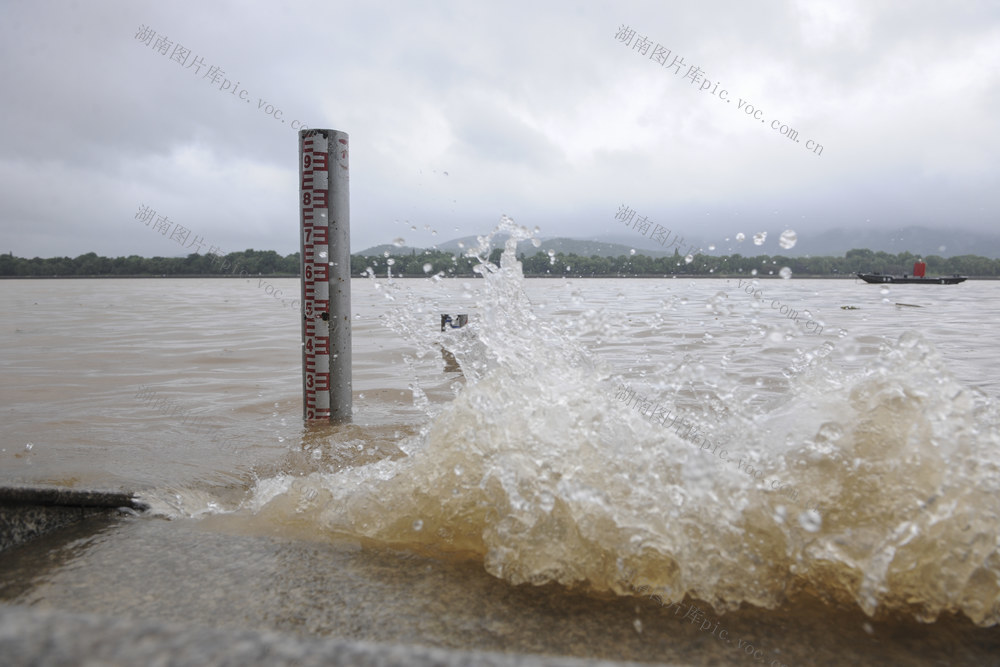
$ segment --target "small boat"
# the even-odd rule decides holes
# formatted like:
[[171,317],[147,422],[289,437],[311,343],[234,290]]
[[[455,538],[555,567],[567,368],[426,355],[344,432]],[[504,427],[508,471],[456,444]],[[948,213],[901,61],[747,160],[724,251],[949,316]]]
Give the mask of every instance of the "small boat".
[[926,265],[922,260],[914,263],[913,275],[894,276],[877,272],[871,273],[857,273],[856,275],[867,283],[878,284],[888,283],[901,284],[957,284],[967,280],[967,276],[954,275],[949,277],[925,277]]

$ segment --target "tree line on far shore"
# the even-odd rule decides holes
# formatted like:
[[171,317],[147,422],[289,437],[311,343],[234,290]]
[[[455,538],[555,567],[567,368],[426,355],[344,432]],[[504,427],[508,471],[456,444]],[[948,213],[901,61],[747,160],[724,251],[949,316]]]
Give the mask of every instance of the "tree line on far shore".
[[[678,254],[657,258],[640,255],[608,257],[537,253],[533,256],[519,255],[525,276],[608,277],[722,276],[739,275],[777,276],[784,266],[796,276],[837,277],[872,271],[897,274],[911,273],[914,261],[921,259],[927,262],[927,275],[964,275],[972,277],[1000,277],[1000,260],[972,255],[945,258],[933,255],[921,257],[908,252],[894,254],[854,248],[842,257],[807,257],[761,256],[747,257],[737,254],[725,256],[695,255],[690,262]],[[219,256],[191,254],[186,257],[101,257],[92,252],[77,257],[21,258],[10,254],[0,255],[0,277],[153,277],[261,275],[296,277],[300,271],[299,252],[282,257],[277,252],[248,250]],[[478,260],[442,251],[431,250],[420,253],[411,250],[410,254],[369,256],[351,255],[351,274],[358,277],[370,268],[378,275],[385,275],[389,268],[396,277],[415,277],[442,274],[446,276],[473,276]],[[488,259],[498,265],[501,249],[494,249]]]

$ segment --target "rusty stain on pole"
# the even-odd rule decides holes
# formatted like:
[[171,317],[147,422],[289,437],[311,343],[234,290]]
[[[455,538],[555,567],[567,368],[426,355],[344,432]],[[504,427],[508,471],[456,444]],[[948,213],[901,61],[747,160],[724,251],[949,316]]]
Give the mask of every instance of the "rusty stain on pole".
[[304,417],[306,421],[350,421],[352,413],[352,375],[350,297],[350,246],[348,134],[336,130],[312,129],[299,131],[302,304],[302,344]]

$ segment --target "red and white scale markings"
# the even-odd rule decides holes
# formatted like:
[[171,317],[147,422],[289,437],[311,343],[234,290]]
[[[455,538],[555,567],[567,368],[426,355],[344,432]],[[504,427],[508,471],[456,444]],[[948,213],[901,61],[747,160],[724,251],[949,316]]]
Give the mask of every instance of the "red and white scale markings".
[[[330,252],[329,246],[330,156],[329,138],[320,134],[302,137],[301,227],[302,233],[302,285],[304,396],[304,416],[306,420],[328,421],[331,415],[330,392],[330,289],[329,280]],[[346,139],[337,139],[342,145],[336,153],[346,165],[348,147]]]

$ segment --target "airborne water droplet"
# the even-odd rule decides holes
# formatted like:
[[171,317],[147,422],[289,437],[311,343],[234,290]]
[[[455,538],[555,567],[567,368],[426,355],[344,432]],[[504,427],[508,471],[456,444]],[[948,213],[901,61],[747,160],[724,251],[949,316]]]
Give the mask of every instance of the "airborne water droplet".
[[767,235],[767,231],[755,233],[753,237],[753,241],[755,245],[760,246],[765,242]]
[[791,230],[786,230],[780,235],[779,244],[783,249],[789,249],[794,247],[797,242],[797,235],[795,231]]
[[735,238],[737,242],[741,242],[745,240],[746,237],[744,233],[741,232],[736,234]]
[[786,280],[790,279],[792,275],[792,272],[790,268],[786,266],[781,268],[779,272],[780,277]]
[[393,238],[392,244],[397,247],[401,247],[405,245],[405,241],[402,237],[398,237],[394,239]]
[[429,263],[424,263],[426,264],[423,264],[422,268],[425,273],[429,273],[433,270],[433,266]]
[[691,254],[689,254],[685,256],[685,263],[689,264],[693,262],[695,257]]
[[412,526],[414,531],[418,531],[422,530],[423,526],[423,521],[419,519],[418,519],[413,522]]

